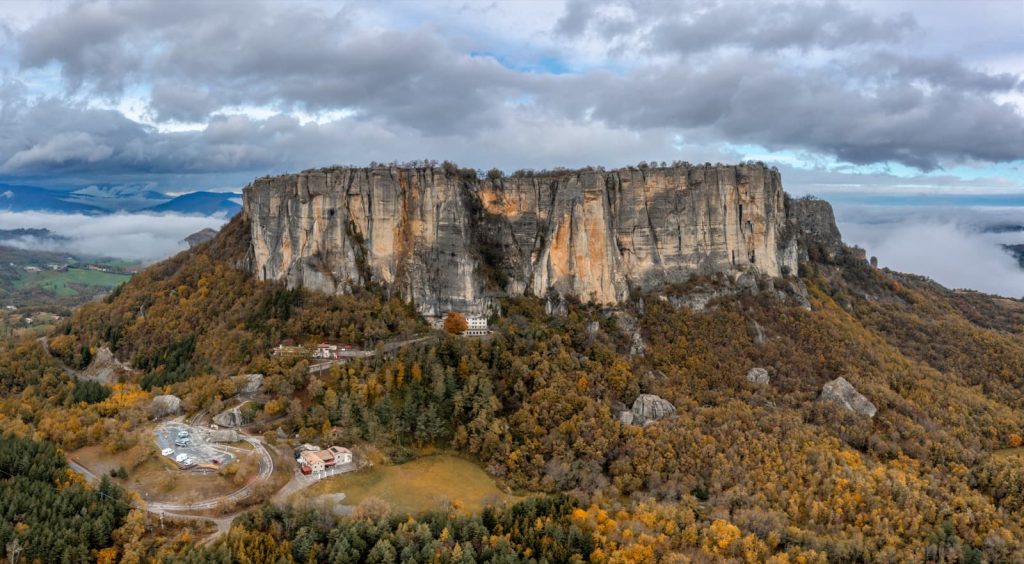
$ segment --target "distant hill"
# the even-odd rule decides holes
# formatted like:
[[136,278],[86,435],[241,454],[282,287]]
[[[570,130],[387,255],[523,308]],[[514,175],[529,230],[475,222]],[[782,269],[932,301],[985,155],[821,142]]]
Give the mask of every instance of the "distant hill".
[[56,242],[67,241],[68,237],[54,233],[48,229],[44,228],[17,228],[15,229],[0,229],[0,241],[23,240],[52,241]]
[[172,199],[172,197],[144,186],[134,185],[119,185],[115,186],[90,186],[67,193],[65,201],[80,203],[112,211],[136,211],[164,203]]
[[191,249],[215,238],[218,232],[216,229],[206,228],[202,230],[191,234],[184,239]]
[[78,213],[94,215],[107,213],[106,209],[87,203],[76,201],[70,197],[70,192],[37,187],[0,184],[0,210],[21,212],[22,211],[44,211],[64,213]]
[[149,208],[145,211],[161,213],[167,212],[198,215],[209,215],[224,214],[229,217],[233,216],[241,210],[241,194],[235,193],[209,192],[200,191],[181,195],[167,202]]
[[101,215],[118,212],[132,212],[175,213],[191,215],[224,215],[231,217],[241,210],[241,195],[237,193],[226,193],[198,191],[174,197],[142,186],[91,186],[75,190],[4,184],[0,183],[0,211],[11,211],[18,212],[31,211]]

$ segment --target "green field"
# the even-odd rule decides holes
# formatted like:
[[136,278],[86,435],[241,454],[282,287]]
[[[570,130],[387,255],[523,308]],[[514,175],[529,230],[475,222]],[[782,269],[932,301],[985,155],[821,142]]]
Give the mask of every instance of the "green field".
[[345,505],[357,505],[367,497],[378,497],[390,503],[394,511],[404,513],[414,513],[443,509],[447,503],[453,502],[464,512],[477,512],[487,505],[499,505],[517,498],[501,491],[492,478],[473,462],[453,455],[441,454],[428,456],[400,465],[376,466],[356,472],[326,479],[297,495],[311,500],[320,495],[345,493]]
[[15,289],[20,290],[40,289],[51,293],[59,297],[67,297],[80,295],[84,289],[95,289],[99,292],[109,291],[128,280],[131,276],[127,274],[94,271],[85,269],[70,268],[63,272],[46,270],[38,273],[25,273],[14,283]]

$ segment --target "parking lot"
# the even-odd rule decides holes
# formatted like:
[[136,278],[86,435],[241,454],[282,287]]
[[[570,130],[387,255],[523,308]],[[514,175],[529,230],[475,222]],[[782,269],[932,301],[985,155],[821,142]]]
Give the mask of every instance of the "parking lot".
[[[167,457],[174,462],[179,455],[184,454],[195,465],[203,467],[221,467],[231,462],[237,457],[229,450],[233,448],[217,444],[208,441],[204,430],[181,423],[170,422],[160,425],[155,431],[155,443],[162,453],[168,449],[172,451]],[[187,445],[181,446],[175,444],[182,430],[188,433]],[[178,462],[180,467],[185,465]]]

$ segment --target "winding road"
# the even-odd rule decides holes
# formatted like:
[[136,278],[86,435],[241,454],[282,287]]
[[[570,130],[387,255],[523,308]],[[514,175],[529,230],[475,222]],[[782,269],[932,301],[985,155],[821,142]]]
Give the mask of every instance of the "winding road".
[[[208,510],[216,508],[222,504],[227,503],[244,501],[253,495],[256,487],[265,482],[272,476],[275,467],[273,459],[259,438],[244,435],[242,439],[252,445],[255,451],[259,456],[259,472],[256,477],[244,486],[235,491],[228,494],[190,503],[158,502],[147,503],[145,509],[152,513],[177,513]],[[68,459],[69,466],[75,471],[83,475],[89,482],[94,484],[99,482],[100,478],[91,471],[73,459]],[[202,519],[209,519],[204,516],[181,515]]]
[[355,359],[360,359],[371,358],[378,355],[386,356],[393,353],[403,347],[438,338],[434,335],[427,335],[383,344],[377,350],[351,350],[338,352],[343,357],[335,360],[330,360],[310,365],[308,369],[308,374],[317,374],[328,369],[333,366],[343,364]]
[[256,477],[247,484],[235,491],[228,494],[190,503],[156,502],[149,503],[147,509],[151,512],[182,512],[213,509],[225,503],[239,502],[247,499],[253,495],[256,486],[265,482],[270,478],[274,470],[274,464],[273,459],[260,440],[253,437],[243,437],[243,439],[251,445],[259,456],[259,472]]

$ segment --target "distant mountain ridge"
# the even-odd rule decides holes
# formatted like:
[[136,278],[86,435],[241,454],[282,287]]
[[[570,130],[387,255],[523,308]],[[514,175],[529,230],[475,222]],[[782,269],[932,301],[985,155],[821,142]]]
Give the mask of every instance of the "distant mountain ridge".
[[144,210],[160,213],[169,212],[187,214],[215,215],[223,213],[230,217],[241,211],[241,193],[206,192],[200,191],[181,195],[169,201],[151,207]]
[[177,213],[187,215],[223,215],[231,217],[241,210],[241,193],[199,191],[173,196],[144,187],[126,186],[91,186],[76,190],[69,190],[19,185],[0,184],[0,211],[24,212],[29,211],[99,215],[121,212]]
[[44,228],[18,228],[14,229],[0,229],[0,241],[6,241],[22,239],[33,239],[43,241],[51,241],[58,242],[67,241],[69,237],[55,233],[48,229]]

